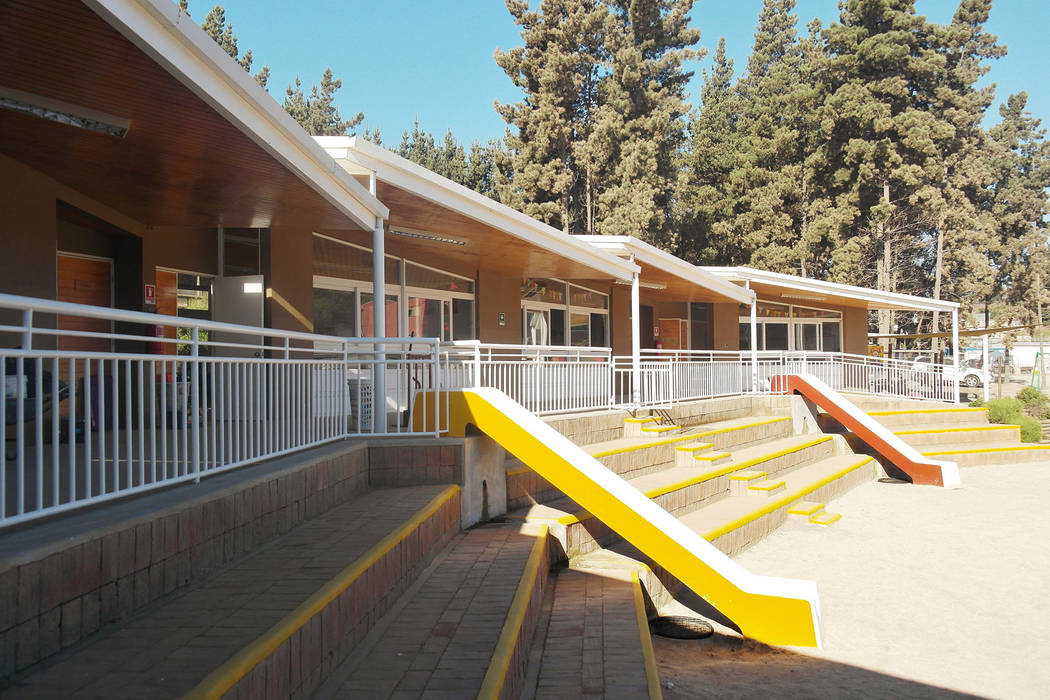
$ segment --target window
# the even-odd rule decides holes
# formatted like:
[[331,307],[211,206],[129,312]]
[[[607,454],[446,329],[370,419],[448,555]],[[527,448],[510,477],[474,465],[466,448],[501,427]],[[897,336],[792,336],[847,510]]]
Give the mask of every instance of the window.
[[531,345],[542,345],[588,347],[603,347],[608,345],[608,317],[609,296],[598,291],[554,279],[540,278],[527,278],[522,281],[523,343]]
[[[835,352],[841,352],[841,312],[800,306],[758,302],[756,313],[756,346],[758,350],[767,350]],[[750,306],[740,305],[739,327],[740,349],[745,350],[750,349]]]
[[[436,337],[444,341],[475,338],[474,303],[475,282],[469,278],[388,255],[385,262],[386,292],[385,314],[386,336]],[[314,267],[315,332],[351,337],[367,337],[373,334],[374,313],[372,275],[372,252],[367,248],[315,233],[313,241]]]

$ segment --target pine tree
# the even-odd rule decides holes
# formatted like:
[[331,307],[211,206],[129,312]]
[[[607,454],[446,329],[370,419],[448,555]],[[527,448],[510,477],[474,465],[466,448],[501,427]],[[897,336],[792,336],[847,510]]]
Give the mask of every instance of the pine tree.
[[687,27],[693,0],[610,0],[615,21],[605,37],[612,55],[611,73],[601,89],[605,111],[601,122],[612,136],[607,142],[611,156],[609,172],[605,176],[599,200],[599,232],[604,234],[631,235],[673,248],[677,242],[671,224],[672,198],[678,184],[677,157],[685,139],[688,107],[685,101],[685,86],[693,74],[682,69],[684,62],[700,55],[690,47],[698,43],[700,32]]
[[1039,127],[1041,122],[1026,111],[1027,94],[1023,92],[1010,96],[1000,108],[1001,122],[989,130],[994,149],[990,161],[994,176],[990,212],[995,222],[1000,243],[999,272],[999,287],[1003,290],[997,306],[1001,319],[1031,321],[1036,310],[1045,299],[1047,281],[1050,277],[1050,253],[1047,249],[1049,227],[1046,219],[1050,214],[1047,191],[1050,186],[1050,144],[1046,140],[1046,130]]
[[508,130],[507,141],[513,163],[513,188],[525,213],[570,232],[580,230],[582,189],[586,189],[586,166],[581,168],[577,158],[592,128],[600,66],[605,56],[604,40],[609,14],[605,6],[593,0],[542,0],[537,11],[530,10],[528,0],[506,0],[507,8],[521,32],[524,46],[494,53],[496,62],[524,93],[523,101],[512,104],[496,104],[496,109],[513,131]]
[[685,150],[680,159],[682,178],[678,196],[677,224],[682,236],[677,252],[685,258],[699,264],[740,264],[747,261],[732,238],[730,223],[736,215],[735,197],[731,180],[737,165],[738,152],[736,127],[739,111],[738,95],[733,91],[733,60],[727,58],[724,36],[719,39],[710,71],[704,69],[701,96],[702,106],[691,114],[688,127],[689,135]]
[[[886,291],[922,292],[924,271],[914,262],[922,259],[920,232],[935,225],[916,195],[942,174],[943,153],[954,132],[953,125],[929,107],[937,102],[936,92],[947,63],[944,54],[938,51],[938,28],[916,13],[913,0],[844,0],[840,5],[840,19],[823,32],[829,54],[824,75],[827,96],[820,114],[822,135],[826,140],[819,149],[819,159],[824,168],[832,206],[822,215],[833,237],[832,276],[841,280],[871,284]],[[880,334],[890,333],[893,312],[883,312],[879,321]]]
[[[248,49],[244,54],[239,56],[237,37],[234,33],[232,22],[227,22],[225,11],[222,6],[216,5],[207,15],[201,27],[220,47],[246,71],[250,73],[254,59],[252,50]],[[270,75],[270,68],[267,64],[253,76],[257,83],[265,89]],[[179,8],[188,15],[188,0],[179,0]]]
[[364,120],[364,113],[360,112],[349,120],[342,120],[334,101],[335,93],[342,87],[342,81],[334,78],[331,68],[326,68],[319,86],[315,84],[311,88],[309,98],[304,95],[300,78],[296,76],[295,82],[287,87],[284,108],[308,133],[315,136],[326,135],[347,135]]

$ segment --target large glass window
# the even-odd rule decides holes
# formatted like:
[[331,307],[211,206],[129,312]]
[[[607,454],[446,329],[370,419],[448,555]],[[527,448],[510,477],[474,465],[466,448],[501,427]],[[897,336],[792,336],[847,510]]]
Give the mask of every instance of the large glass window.
[[[522,281],[523,343],[528,344],[563,345],[604,347],[608,345],[608,325],[607,321],[609,298],[607,294],[557,280],[541,278],[527,278]],[[537,330],[542,324],[547,330],[541,333]],[[545,338],[547,342],[540,342],[539,338]]]
[[789,342],[788,323],[771,322],[767,322],[762,324],[764,332],[764,350],[789,350],[788,340]]
[[[800,306],[758,302],[756,317],[756,345],[758,350],[780,350],[841,352],[841,312]],[[750,306],[740,305],[739,332],[740,348],[744,350],[750,349]]]
[[356,322],[357,310],[354,291],[314,288],[314,331],[320,334],[344,337],[354,337],[358,335]]

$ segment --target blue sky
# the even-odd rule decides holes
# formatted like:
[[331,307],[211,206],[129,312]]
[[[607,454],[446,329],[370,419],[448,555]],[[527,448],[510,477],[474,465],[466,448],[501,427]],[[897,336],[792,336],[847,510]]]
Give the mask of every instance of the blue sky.
[[[308,89],[329,65],[343,84],[336,102],[344,117],[364,111],[366,125],[381,128],[385,144],[395,145],[417,116],[423,129],[442,135],[448,127],[462,141],[503,136],[505,125],[493,108],[493,101],[514,102],[521,96],[492,58],[495,48],[508,49],[521,43],[517,29],[501,0],[311,0],[298,3],[270,0],[224,0],[228,20],[233,22],[241,51],[251,47],[257,66],[271,65],[270,93],[281,102],[286,87],[298,73]],[[1010,49],[1007,56],[993,63],[986,81],[997,83],[997,104],[1013,92],[1027,90],[1029,110],[1050,127],[1050,93],[1045,85],[1050,49],[1045,30],[1050,26],[1050,3],[1043,0],[995,0],[988,28]],[[698,0],[691,14],[693,26],[701,29],[701,44],[712,53],[720,35],[726,37],[727,49],[739,72],[747,61],[761,0]],[[838,18],[836,0],[799,0],[796,10],[802,26],[815,16],[826,24]],[[917,11],[940,23],[949,21],[958,3],[952,0],[916,0]],[[191,14],[199,23],[215,2],[206,0],[190,0]],[[691,100],[699,94],[702,68],[709,64],[709,58],[690,66],[696,74],[690,88]],[[993,106],[990,124],[998,120],[998,108]]]

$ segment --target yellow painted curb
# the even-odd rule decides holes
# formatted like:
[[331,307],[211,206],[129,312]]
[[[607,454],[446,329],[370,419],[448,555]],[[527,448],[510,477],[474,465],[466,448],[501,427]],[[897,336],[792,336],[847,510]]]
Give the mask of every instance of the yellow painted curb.
[[956,413],[973,412],[988,411],[988,407],[966,407],[962,408],[926,409],[897,410],[873,411],[867,415],[874,416],[909,415],[949,413]]
[[[753,465],[832,440],[833,436],[823,434],[820,438],[787,448],[740,463],[731,463],[722,467],[696,476],[686,480],[644,492],[647,497],[651,499],[728,474],[741,470]],[[592,518],[591,514],[585,511],[574,514],[569,514],[558,518],[557,522],[564,525],[571,525]]]
[[[589,454],[596,459],[617,454],[630,452],[648,448],[688,441],[695,438],[695,435],[682,435],[671,438],[659,440],[655,440],[639,444],[630,445],[623,447],[606,450]],[[637,436],[640,438],[645,436]]]
[[500,696],[532,595],[532,590],[547,546],[548,526],[544,524],[540,527],[515,593],[511,606],[506,617],[486,673],[477,696],[479,700],[495,700]]
[[623,422],[627,423],[640,424],[659,421],[656,417],[647,417],[645,418],[625,418]]
[[810,523],[821,526],[829,526],[842,518],[841,514],[837,513],[831,513],[825,512],[812,516],[809,520]]
[[1005,446],[994,448],[979,448],[941,451],[923,452],[923,456],[953,455],[960,454],[978,454],[1013,451],[1046,451],[1050,450],[1050,445],[1031,444],[1029,445]]
[[873,461],[870,456],[865,458],[826,477],[810,485],[775,499],[763,507],[720,526],[702,535],[707,541],[712,541],[761,517],[790,504],[828,484]]
[[824,508],[826,504],[813,502],[800,501],[788,509],[788,514],[810,516]]
[[741,430],[779,422],[792,420],[790,416],[777,417],[755,422],[742,425],[716,429],[699,433],[693,434],[692,437],[697,438]]
[[647,427],[644,426],[641,428],[642,432],[653,433],[660,433],[667,432],[680,429],[680,426],[676,425],[665,425],[667,426]]
[[695,445],[680,445],[675,448],[677,451],[690,452],[694,452],[713,448],[713,443],[700,442]]
[[384,555],[389,552],[460,490],[460,486],[452,485],[443,490],[408,520],[381,540],[268,630],[210,673],[183,697],[188,698],[219,698],[250,673],[255,666],[269,656],[284,642],[342,593]]
[[975,432],[1012,429],[1020,431],[1020,426],[1005,424],[995,424],[986,426],[976,426],[928,429],[919,429],[894,432],[894,434],[899,435],[932,434],[960,432]]
[[636,570],[631,570],[631,577],[635,610],[639,637],[641,645],[647,683],[648,693],[650,700],[662,700],[662,692],[659,680],[648,620],[645,610],[644,599],[641,582]]

